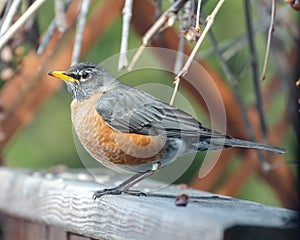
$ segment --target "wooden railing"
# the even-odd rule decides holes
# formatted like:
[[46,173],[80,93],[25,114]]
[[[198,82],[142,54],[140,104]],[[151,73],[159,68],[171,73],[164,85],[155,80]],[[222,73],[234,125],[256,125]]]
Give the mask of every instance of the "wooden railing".
[[[189,189],[180,189],[176,186],[172,185],[158,191],[151,192],[146,196],[138,197],[124,194],[115,196],[105,196],[94,201],[92,197],[94,191],[106,187],[94,181],[94,177],[84,170],[65,172],[56,171],[46,172],[30,170],[8,168],[2,167],[0,171],[0,211],[3,221],[2,235],[5,240],[37,239],[42,240],[59,239],[63,240],[70,239],[202,239],[232,239],[236,236],[256,237],[261,235],[269,239],[274,239],[274,236],[285,236],[292,235],[296,231],[295,224],[296,213],[294,211],[276,207],[267,206],[256,203]],[[108,186],[113,186],[124,179],[124,176],[118,176],[106,171],[101,171],[96,175],[108,181],[104,183]],[[160,186],[161,182],[145,180],[138,186],[139,190],[152,189]],[[189,196],[189,203],[184,207],[175,205],[175,197],[184,193]]]

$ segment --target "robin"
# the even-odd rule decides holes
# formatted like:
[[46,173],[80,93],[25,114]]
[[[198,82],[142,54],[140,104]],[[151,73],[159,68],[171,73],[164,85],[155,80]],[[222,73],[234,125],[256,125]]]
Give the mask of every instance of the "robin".
[[115,194],[127,193],[137,195],[144,193],[129,189],[140,181],[153,174],[180,156],[193,152],[235,147],[258,149],[278,153],[286,153],[283,149],[259,143],[236,139],[224,134],[207,128],[189,114],[154,97],[148,93],[128,85],[122,83],[117,80],[101,66],[91,63],[84,62],[76,64],[66,71],[50,71],[49,75],[60,79],[66,82],[73,97],[71,105],[71,118],[76,133],[83,146],[91,156],[110,169],[135,173],[132,177],[116,187],[97,191],[93,195],[94,200],[106,194]]

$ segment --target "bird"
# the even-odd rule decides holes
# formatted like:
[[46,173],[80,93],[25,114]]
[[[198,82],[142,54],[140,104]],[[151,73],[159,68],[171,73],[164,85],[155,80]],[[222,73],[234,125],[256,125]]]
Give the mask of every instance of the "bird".
[[72,96],[71,109],[71,120],[76,133],[85,150],[95,159],[106,167],[119,172],[129,172],[135,174],[116,187],[102,189],[94,192],[93,199],[99,198],[105,195],[117,195],[124,193],[141,196],[146,194],[140,191],[130,189],[137,183],[157,172],[180,156],[195,152],[220,149],[231,147],[236,147],[256,149],[282,154],[286,152],[284,149],[260,143],[234,138],[218,131],[207,128],[192,116],[182,110],[168,104],[140,89],[124,84],[116,79],[100,65],[87,62],[82,62],[74,65],[65,71],[49,71],[48,75],[65,81]]

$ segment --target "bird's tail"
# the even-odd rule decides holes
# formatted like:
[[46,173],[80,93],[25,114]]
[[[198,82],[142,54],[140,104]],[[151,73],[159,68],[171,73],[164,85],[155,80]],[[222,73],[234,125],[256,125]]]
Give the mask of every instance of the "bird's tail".
[[277,153],[282,154],[287,152],[286,150],[281,148],[275,147],[265,144],[254,142],[243,140],[231,138],[227,138],[225,139],[211,139],[211,143],[216,144],[222,144],[227,147],[234,147],[249,148],[263,150]]

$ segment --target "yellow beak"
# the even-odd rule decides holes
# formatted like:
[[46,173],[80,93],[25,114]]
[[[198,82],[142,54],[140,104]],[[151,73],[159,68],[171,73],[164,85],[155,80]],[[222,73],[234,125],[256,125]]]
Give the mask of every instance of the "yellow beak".
[[64,81],[71,82],[79,83],[79,80],[76,79],[66,74],[66,72],[62,71],[50,71],[52,72],[48,72],[48,75],[55,77]]

